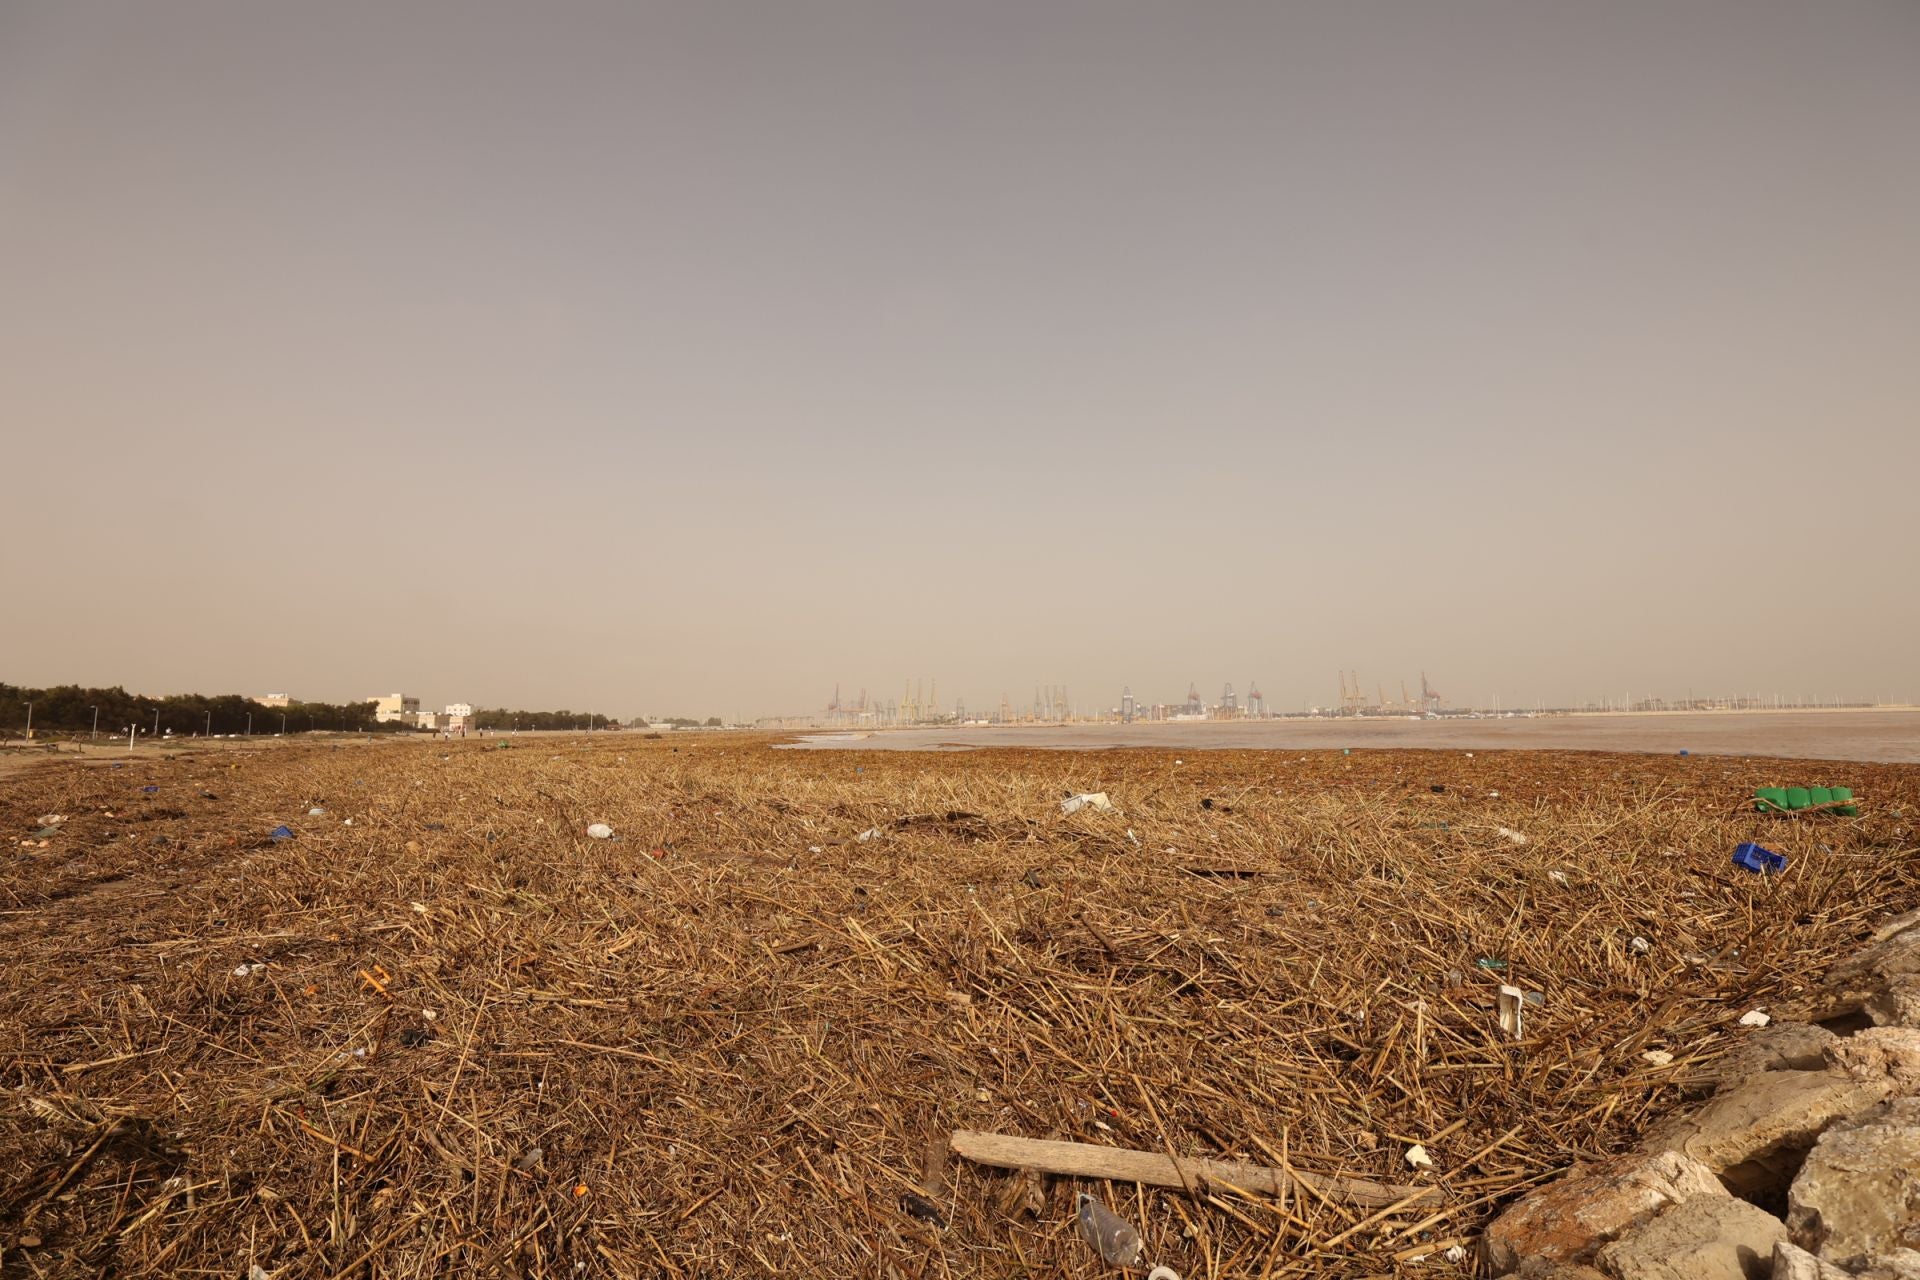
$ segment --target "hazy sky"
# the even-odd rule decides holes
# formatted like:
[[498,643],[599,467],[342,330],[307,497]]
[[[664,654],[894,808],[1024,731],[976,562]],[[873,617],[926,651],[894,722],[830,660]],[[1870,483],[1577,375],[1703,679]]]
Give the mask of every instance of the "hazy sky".
[[1086,2],[234,3],[0,0],[0,680],[347,697],[403,688],[429,700],[728,715],[819,707],[836,684],[892,695],[913,675],[981,707],[1064,682],[1079,701],[1166,700],[1257,679],[1276,708],[1331,700],[1339,667],[1395,688],[1424,669],[1456,701],[1735,690],[1920,695],[1920,4],[1755,0]]

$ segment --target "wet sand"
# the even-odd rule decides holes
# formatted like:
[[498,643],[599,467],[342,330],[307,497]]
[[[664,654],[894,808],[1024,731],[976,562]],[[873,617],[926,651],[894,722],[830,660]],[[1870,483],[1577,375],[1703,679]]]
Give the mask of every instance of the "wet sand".
[[1524,719],[1360,720],[1290,720],[1113,724],[1104,725],[947,727],[804,735],[798,748],[932,751],[995,747],[1077,750],[1136,747],[1188,751],[1215,749],[1327,749],[1332,748],[1569,750],[1747,756],[1899,763],[1920,762],[1920,709],[1895,710],[1581,715]]

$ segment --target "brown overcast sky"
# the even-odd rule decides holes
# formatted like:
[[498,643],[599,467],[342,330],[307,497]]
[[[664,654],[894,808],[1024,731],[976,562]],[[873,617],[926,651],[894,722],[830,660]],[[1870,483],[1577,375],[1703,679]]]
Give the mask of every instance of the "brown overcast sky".
[[1394,687],[1423,669],[1455,700],[1557,701],[1687,689],[1916,697],[1920,625],[1920,4],[1778,1],[1248,3],[749,0],[589,4],[0,1],[1,680],[346,697],[399,688],[441,701],[732,715],[818,707],[836,683],[889,695],[918,675],[979,707],[1061,682],[1083,703],[1258,682],[1278,708],[1331,699],[1337,667]]

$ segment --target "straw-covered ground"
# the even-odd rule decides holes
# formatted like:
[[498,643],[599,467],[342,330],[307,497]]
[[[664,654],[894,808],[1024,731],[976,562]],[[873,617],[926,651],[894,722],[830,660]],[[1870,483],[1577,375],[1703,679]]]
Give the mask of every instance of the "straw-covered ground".
[[[1471,1275],[1475,1262],[1445,1260],[1504,1202],[1578,1158],[1617,1151],[1689,1093],[1740,1033],[1735,1019],[1802,989],[1885,914],[1920,902],[1920,768],[1664,757],[1495,753],[821,753],[774,751],[758,739],[599,737],[388,743],[47,767],[0,783],[0,1245],[4,1275],[267,1276],[1096,1276],[1104,1269],[1073,1227],[1074,1192],[1091,1190],[1141,1229],[1149,1258],[1191,1277]],[[1200,1155],[1438,1188],[1442,1203],[1379,1214],[1297,1193],[1283,1202],[1214,1185],[1198,1194],[988,1170],[939,1153],[955,1128]],[[1761,818],[1741,804],[1754,785],[1849,782],[1866,798],[1860,818]],[[1539,994],[1519,1042],[1501,1036],[1493,1008],[1501,981]],[[1791,858],[1785,874],[1765,879],[1730,864],[1734,844],[1753,837]],[[1064,793],[1106,791],[1119,811],[1061,813]]]

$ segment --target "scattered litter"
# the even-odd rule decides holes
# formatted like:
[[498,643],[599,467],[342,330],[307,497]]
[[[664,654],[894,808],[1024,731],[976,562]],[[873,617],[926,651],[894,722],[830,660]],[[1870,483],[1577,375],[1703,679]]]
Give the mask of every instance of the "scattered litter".
[[1488,797],[1492,799],[1496,799],[1500,798],[1500,792],[1496,790],[1488,792]]
[[877,827],[873,827],[859,833],[856,837],[856,842],[866,842],[879,837],[881,833]]
[[917,1193],[909,1191],[902,1194],[899,1203],[903,1212],[916,1219],[942,1229],[947,1225],[946,1219],[937,1206],[932,1201]]
[[1670,1065],[1674,1059],[1674,1055],[1670,1052],[1662,1050],[1647,1050],[1641,1054],[1642,1059],[1655,1066],[1662,1067]]
[[308,811],[308,816],[312,816],[317,817],[326,815],[325,808],[317,807],[311,807]]
[[1448,1262],[1456,1265],[1466,1260],[1468,1250],[1462,1245],[1456,1244],[1449,1247],[1443,1255]]
[[1516,845],[1523,845],[1528,843],[1528,837],[1522,833],[1503,826],[1498,828],[1497,834],[1501,837]]
[[1629,942],[1630,949],[1639,954],[1648,954],[1651,949],[1651,944],[1645,937],[1635,936]]
[[1764,848],[1756,843],[1747,842],[1738,845],[1732,857],[1733,864],[1752,872],[1762,874],[1773,874],[1784,870],[1789,862],[1786,856]]
[[532,1170],[541,1163],[545,1153],[539,1145],[529,1148],[514,1159],[513,1166],[516,1170],[524,1172]]
[[1570,882],[1565,872],[1556,869],[1549,872],[1549,878],[1555,883],[1563,887],[1570,887]]
[[354,820],[350,817],[343,820],[343,825],[348,826],[353,826]]
[[250,1267],[248,1280],[271,1280],[271,1274],[257,1263],[252,1263]]
[[1850,787],[1810,787],[1757,787],[1753,793],[1754,811],[1779,813],[1800,812],[1828,812],[1840,816],[1858,816],[1857,797]]
[[1406,1151],[1405,1158],[1409,1165],[1417,1169],[1431,1168],[1434,1164],[1424,1145],[1415,1144]]
[[1502,959],[1483,957],[1476,960],[1476,967],[1489,971],[1500,971],[1506,969],[1508,963]]
[[233,977],[246,977],[255,976],[265,971],[267,967],[264,963],[255,962],[238,965],[233,971]]
[[1101,812],[1115,812],[1115,807],[1105,792],[1099,793],[1082,793],[1069,796],[1060,803],[1063,814],[1072,814],[1083,808],[1088,808]]
[[273,829],[269,834],[271,840],[277,842],[293,838],[295,832],[288,826],[283,824]]
[[1752,1027],[1757,1028],[1767,1026],[1771,1020],[1770,1015],[1762,1011],[1755,1009],[1741,1016],[1738,1020],[1738,1025],[1745,1027]]
[[593,823],[586,828],[586,833],[590,838],[602,840],[609,839],[614,835],[613,830],[609,825],[602,823]]
[[811,854],[818,854],[824,852],[824,847],[817,845],[809,845],[807,851]]
[[1545,1002],[1543,993],[1536,991],[1525,991],[1523,999],[1526,1004],[1536,1007],[1543,1007]]
[[1499,1024],[1503,1032],[1513,1039],[1522,1039],[1524,994],[1519,988],[1503,985],[1499,988],[1497,1005]]
[[1144,1248],[1143,1241],[1135,1229],[1089,1195],[1081,1192],[1077,1197],[1077,1218],[1080,1235],[1091,1244],[1107,1266],[1132,1267],[1139,1264]]
[[38,821],[43,827],[53,827],[64,823],[67,819],[66,815],[56,814],[48,814],[39,816]]

